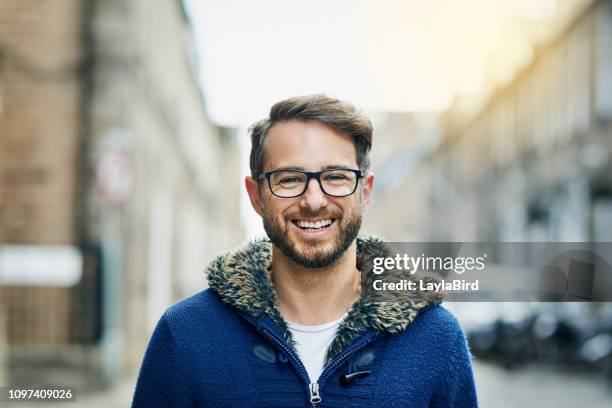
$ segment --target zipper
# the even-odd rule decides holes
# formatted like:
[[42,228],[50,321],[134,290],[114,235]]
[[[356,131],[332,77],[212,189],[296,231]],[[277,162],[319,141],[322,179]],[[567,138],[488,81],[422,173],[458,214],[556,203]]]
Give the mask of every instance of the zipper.
[[278,338],[279,337],[267,328],[258,329],[263,335],[274,343],[288,355],[299,372],[308,385],[308,390],[312,407],[321,402],[322,398],[320,394],[320,386],[335,369],[337,367],[349,357],[367,346],[377,334],[371,333],[366,337],[339,356],[335,358],[326,366],[316,382],[311,383],[307,372],[300,358],[290,346],[285,341]]
[[321,398],[319,392],[319,386],[318,382],[316,383],[310,383],[309,385],[310,397],[310,401],[313,406],[318,403],[321,402]]
[[266,328],[261,328],[260,331],[264,336],[270,340],[285,352],[289,357],[302,376],[308,386],[308,390],[310,397],[310,402],[313,407],[321,401],[319,390],[319,383],[311,383],[307,372],[301,360],[291,347],[289,347],[285,341],[280,339],[272,332]]

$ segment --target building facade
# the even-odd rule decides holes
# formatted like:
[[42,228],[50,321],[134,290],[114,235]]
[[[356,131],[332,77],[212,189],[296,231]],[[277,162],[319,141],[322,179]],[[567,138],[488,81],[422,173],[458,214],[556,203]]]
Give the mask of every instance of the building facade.
[[[143,0],[64,0],[60,1],[4,1],[0,7],[0,78],[3,106],[0,122],[0,174],[0,241],[10,270],[2,276],[0,291],[6,314],[9,382],[41,381],[61,373],[67,381],[84,387],[111,383],[122,374],[137,370],[152,328],[168,305],[205,287],[203,267],[214,254],[243,240],[238,201],[239,170],[236,137],[211,123],[205,113],[189,20],[180,0],[167,0],[151,4]],[[79,261],[79,269],[54,270],[52,259],[68,254]],[[36,264],[19,262],[25,248],[40,261]],[[24,282],[14,275],[27,267],[33,278]],[[35,269],[47,260],[49,270]]]
[[439,215],[432,217],[448,224],[434,229],[433,240],[537,241],[609,241],[612,237],[612,169],[609,161],[612,156],[612,75],[612,1],[594,1],[551,41],[536,48],[532,62],[503,87],[496,89],[478,109],[466,114],[458,102],[444,116],[445,141],[431,157],[429,164],[441,172],[430,181],[435,196],[448,198],[434,203]]

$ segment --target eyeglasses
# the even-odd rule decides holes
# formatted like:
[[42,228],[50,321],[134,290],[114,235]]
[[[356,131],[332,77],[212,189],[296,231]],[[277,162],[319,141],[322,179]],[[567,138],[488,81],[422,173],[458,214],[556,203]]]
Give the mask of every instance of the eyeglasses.
[[283,198],[292,198],[302,195],[308,187],[310,180],[314,177],[318,182],[322,191],[329,196],[338,197],[344,197],[352,194],[356,191],[359,179],[363,177],[363,173],[359,170],[347,169],[330,169],[317,172],[307,172],[296,170],[276,170],[264,173],[260,178],[265,177],[268,181],[269,188],[273,195]]

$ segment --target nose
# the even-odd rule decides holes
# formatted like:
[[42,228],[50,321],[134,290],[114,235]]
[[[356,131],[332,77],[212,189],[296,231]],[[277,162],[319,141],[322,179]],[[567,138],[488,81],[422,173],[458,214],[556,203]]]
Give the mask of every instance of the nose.
[[327,206],[327,198],[326,194],[322,191],[321,187],[315,178],[310,179],[305,192],[301,197],[300,204],[301,208],[307,209],[313,212],[318,211],[318,210]]

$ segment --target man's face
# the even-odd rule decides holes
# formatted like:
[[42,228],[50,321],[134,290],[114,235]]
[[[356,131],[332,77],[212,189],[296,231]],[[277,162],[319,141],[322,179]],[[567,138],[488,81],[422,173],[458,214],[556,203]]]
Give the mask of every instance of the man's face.
[[[323,193],[317,180],[311,179],[304,194],[293,198],[282,198],[274,196],[270,191],[266,179],[261,180],[261,189],[257,188],[257,182],[247,177],[247,186],[254,208],[262,216],[265,230],[274,245],[286,256],[301,266],[313,268],[328,266],[338,260],[355,239],[361,226],[362,209],[369,201],[374,176],[368,175],[364,183],[359,185],[355,193],[345,197],[333,197]],[[280,169],[288,168],[312,172],[330,168],[341,168],[358,169],[354,144],[351,136],[337,132],[319,122],[289,121],[274,125],[270,130],[265,143],[266,157],[264,172]]]

